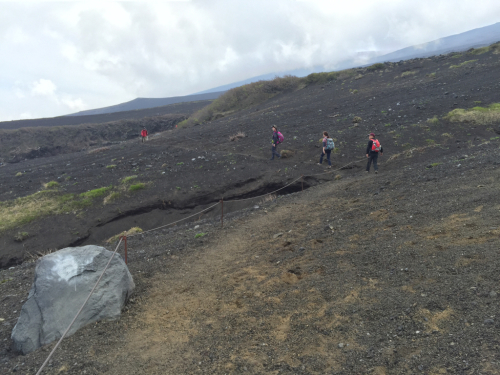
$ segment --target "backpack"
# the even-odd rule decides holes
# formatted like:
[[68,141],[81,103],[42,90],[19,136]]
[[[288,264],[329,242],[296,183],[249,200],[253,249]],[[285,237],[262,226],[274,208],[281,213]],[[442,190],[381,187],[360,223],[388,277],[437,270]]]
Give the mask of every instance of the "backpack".
[[375,139],[372,139],[372,151],[375,152],[379,152],[381,149],[381,145],[379,141]]
[[278,140],[277,144],[279,144],[283,143],[284,139],[284,137],[281,132],[277,131],[279,132],[277,132]]
[[332,138],[327,138],[327,140],[325,150],[333,150],[335,147],[334,142]]

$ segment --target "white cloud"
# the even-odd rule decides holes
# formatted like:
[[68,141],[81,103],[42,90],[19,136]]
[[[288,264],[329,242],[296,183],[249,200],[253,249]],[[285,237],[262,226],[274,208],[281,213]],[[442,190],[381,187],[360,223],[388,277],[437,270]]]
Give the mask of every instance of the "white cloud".
[[61,1],[3,2],[0,14],[0,55],[2,59],[0,98],[0,120],[28,112],[34,116],[55,116],[78,110],[112,105],[139,97],[162,97],[183,95],[263,74],[320,65],[332,70],[342,60],[354,55],[361,62],[371,53],[384,52],[428,42],[446,36],[497,22],[500,6],[497,0],[482,0],[480,5],[469,0],[379,0],[352,0],[345,2],[314,0],[301,1],[283,0],[260,0],[244,1],[222,0],[184,1],[130,1],[120,2],[104,1]]
[[51,96],[55,94],[56,89],[56,85],[50,80],[41,78],[37,81],[33,82],[31,91],[32,95]]

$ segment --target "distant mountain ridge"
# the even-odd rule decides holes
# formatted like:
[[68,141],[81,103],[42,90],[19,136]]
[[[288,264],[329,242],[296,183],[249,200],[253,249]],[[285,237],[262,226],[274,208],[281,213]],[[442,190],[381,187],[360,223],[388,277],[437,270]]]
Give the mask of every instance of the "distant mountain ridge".
[[370,63],[383,62],[392,62],[417,58],[429,57],[434,55],[445,54],[452,52],[461,52],[473,48],[483,47],[500,41],[500,22],[492,25],[475,29],[462,33],[453,35],[435,40],[430,42],[408,47],[380,56],[370,59]]
[[128,102],[106,107],[82,111],[65,116],[73,116],[96,115],[144,109],[160,107],[172,104],[199,101],[212,100],[217,98],[225,91],[214,92],[175,97],[161,98],[137,98]]
[[[366,66],[380,62],[392,62],[455,52],[461,52],[470,49],[489,45],[500,41],[500,22],[491,25],[478,28],[425,43],[408,47],[386,54],[373,57],[364,61],[361,66]],[[205,90],[191,95],[166,98],[138,98],[128,102],[112,106],[78,112],[67,116],[95,115],[134,110],[158,107],[170,104],[185,102],[216,99],[227,90],[247,84],[263,80],[269,80],[277,76],[294,75],[300,77],[313,73],[326,71],[323,66],[316,65],[310,68],[297,69],[275,73],[271,73],[253,77],[240,81]],[[336,71],[360,66],[359,60],[349,59],[336,64]]]

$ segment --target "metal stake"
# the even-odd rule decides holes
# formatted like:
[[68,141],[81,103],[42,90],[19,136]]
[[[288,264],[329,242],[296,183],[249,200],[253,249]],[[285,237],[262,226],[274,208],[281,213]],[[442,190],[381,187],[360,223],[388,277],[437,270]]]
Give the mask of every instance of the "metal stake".
[[223,221],[224,213],[223,206],[224,202],[223,201],[223,197],[220,201],[221,205],[221,227],[223,227]]

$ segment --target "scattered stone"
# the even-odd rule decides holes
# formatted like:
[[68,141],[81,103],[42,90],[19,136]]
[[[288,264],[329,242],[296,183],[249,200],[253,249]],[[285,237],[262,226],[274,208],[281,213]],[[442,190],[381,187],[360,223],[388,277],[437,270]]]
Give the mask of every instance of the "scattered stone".
[[256,210],[260,208],[258,207],[260,206],[256,205],[252,208]]
[[493,319],[485,319],[484,322],[485,325],[494,325],[495,323]]
[[199,225],[197,225],[193,228],[196,229],[197,229],[201,226]]
[[280,237],[284,234],[282,233],[278,233],[274,235],[273,238],[275,239]]
[[344,346],[344,344],[343,343],[339,343],[338,346],[339,348],[343,348]]
[[497,293],[495,291],[491,291],[489,295],[491,295],[489,296],[493,298],[497,297]]

